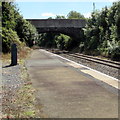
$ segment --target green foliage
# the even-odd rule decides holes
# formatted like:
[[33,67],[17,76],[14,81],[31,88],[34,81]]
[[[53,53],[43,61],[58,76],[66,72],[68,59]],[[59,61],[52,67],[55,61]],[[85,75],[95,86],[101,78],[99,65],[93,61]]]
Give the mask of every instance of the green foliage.
[[67,49],[65,50],[69,49],[70,45],[69,42],[70,44],[71,38],[68,36],[63,34],[57,33],[59,34],[53,33],[43,33],[39,35],[39,43],[38,41],[39,46],[49,48],[55,48],[62,49],[60,50]]
[[16,25],[15,18],[15,8],[12,2],[2,2],[2,26],[8,28],[6,29],[10,29],[14,30]]
[[66,19],[65,16],[63,16],[57,15],[55,19]]
[[25,42],[30,48],[33,44],[33,41],[36,41],[38,38],[38,34],[35,27],[31,24],[29,24],[31,23],[27,21],[21,17],[20,16],[17,20],[16,30],[19,37],[20,37],[20,41]]
[[120,38],[120,2],[115,2],[112,7],[108,9],[107,7],[103,8],[102,11],[94,11],[92,14],[91,18],[88,19],[88,23],[85,28],[84,31],[84,32],[86,39],[84,43],[84,51],[88,53],[89,52],[90,54],[90,51],[99,53],[99,54],[104,56],[109,57],[114,60],[119,60],[120,58],[120,42],[119,44]]
[[55,48],[56,46],[55,39],[55,35],[57,34],[53,33],[43,33],[39,35],[39,40],[38,44],[43,47],[49,48],[53,48],[51,47]]
[[62,50],[65,49],[67,50],[69,47],[69,41],[72,39],[68,36],[63,34],[58,35],[60,36],[55,36],[55,40],[56,42],[57,48]]
[[[33,45],[33,41],[37,40],[38,35],[35,27],[29,23],[29,22],[24,19],[23,18],[20,14],[19,11],[16,6],[15,3],[11,2],[2,2],[2,23],[3,31],[2,35],[3,39],[3,47],[2,51],[5,52],[9,52],[10,50],[10,43],[11,41],[15,42],[17,42],[19,48],[21,46],[19,46],[20,44],[18,43],[22,43],[20,41],[24,42],[29,46],[31,47]],[[10,35],[11,32],[11,37]],[[16,41],[15,40],[16,37]]]
[[70,11],[67,16],[68,19],[85,19],[85,17],[81,14],[78,12],[74,11]]
[[50,19],[54,19],[51,17],[47,18]]
[[[20,49],[20,48],[22,44],[19,40],[19,38],[16,32],[11,29],[7,29],[3,27],[2,29],[2,33],[1,37],[2,35],[2,40],[3,52],[5,52],[6,53],[10,51],[10,47],[12,43],[16,43],[19,49]],[[5,48],[5,49],[4,50],[4,48]]]

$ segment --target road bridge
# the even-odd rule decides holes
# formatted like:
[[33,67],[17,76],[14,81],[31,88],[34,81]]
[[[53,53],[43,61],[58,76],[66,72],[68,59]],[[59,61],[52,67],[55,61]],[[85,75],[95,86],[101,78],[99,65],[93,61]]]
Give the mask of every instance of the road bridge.
[[85,27],[86,23],[87,22],[83,19],[27,19],[27,21],[30,21],[37,29],[39,33],[52,32],[62,33],[70,36],[76,38],[80,38],[81,34],[81,29]]

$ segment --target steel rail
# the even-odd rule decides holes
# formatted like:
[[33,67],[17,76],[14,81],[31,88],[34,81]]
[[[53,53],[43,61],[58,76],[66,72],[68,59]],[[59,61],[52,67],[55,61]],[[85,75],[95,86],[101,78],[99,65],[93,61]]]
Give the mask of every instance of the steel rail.
[[106,60],[94,57],[92,57],[90,56],[77,53],[75,54],[66,54],[69,56],[76,57],[74,58],[84,59],[89,61],[94,62],[105,65],[119,69],[120,69],[120,63],[119,62],[109,61],[111,60]]

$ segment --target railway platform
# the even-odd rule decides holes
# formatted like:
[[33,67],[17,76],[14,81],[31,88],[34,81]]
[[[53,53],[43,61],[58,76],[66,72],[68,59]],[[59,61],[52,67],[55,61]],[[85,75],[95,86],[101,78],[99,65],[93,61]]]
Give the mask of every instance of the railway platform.
[[26,62],[26,64],[30,78],[32,81],[33,86],[36,90],[36,94],[37,106],[42,105],[42,111],[46,117],[53,118],[118,118],[118,91],[119,87],[117,79],[101,73],[67,59],[49,52],[42,49],[38,50],[34,50],[31,55],[31,56]]

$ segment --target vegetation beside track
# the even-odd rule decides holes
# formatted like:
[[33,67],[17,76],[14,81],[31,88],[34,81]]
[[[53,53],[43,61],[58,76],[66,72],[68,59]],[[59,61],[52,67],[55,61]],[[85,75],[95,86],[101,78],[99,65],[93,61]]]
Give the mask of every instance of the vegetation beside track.
[[[80,35],[82,36],[81,38],[77,40],[68,36],[62,34],[58,34],[52,33],[53,34],[45,33],[40,35],[39,38],[39,45],[43,47],[50,48],[57,48],[61,50],[76,51],[84,54],[102,56],[108,58],[109,58],[112,60],[120,61],[120,1],[116,2],[114,2],[112,6],[103,8],[101,11],[97,10],[95,10],[91,13],[91,17],[87,19],[87,24],[85,28],[81,31],[79,32],[84,32]],[[80,13],[77,13],[75,11],[71,11],[66,19],[82,19],[80,18],[85,19]],[[59,17],[59,19],[63,19],[63,17]],[[78,15],[79,14],[80,17],[77,17]]]

